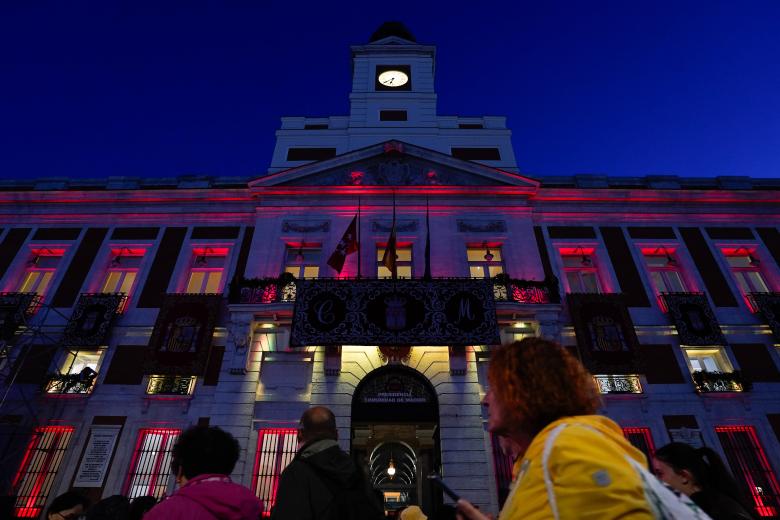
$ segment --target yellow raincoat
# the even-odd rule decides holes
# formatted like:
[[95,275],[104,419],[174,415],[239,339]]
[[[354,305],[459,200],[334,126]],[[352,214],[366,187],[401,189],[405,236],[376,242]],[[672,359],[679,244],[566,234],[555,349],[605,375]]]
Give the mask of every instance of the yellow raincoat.
[[517,475],[498,520],[573,519],[590,519],[607,520],[614,519],[651,520],[653,516],[645,497],[641,480],[637,472],[625,458],[629,456],[646,466],[645,456],[627,441],[618,425],[606,417],[592,415],[563,418],[550,424],[534,437],[523,458],[515,463]]

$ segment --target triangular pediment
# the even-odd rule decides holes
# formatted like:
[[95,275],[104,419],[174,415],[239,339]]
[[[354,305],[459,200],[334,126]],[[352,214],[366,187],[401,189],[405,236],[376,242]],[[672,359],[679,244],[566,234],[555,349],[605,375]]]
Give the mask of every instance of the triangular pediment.
[[309,186],[411,186],[510,187],[533,192],[538,188],[539,182],[530,178],[484,165],[455,158],[449,155],[399,141],[387,141],[358,150],[352,151],[333,158],[312,163],[255,179],[249,183],[250,188]]

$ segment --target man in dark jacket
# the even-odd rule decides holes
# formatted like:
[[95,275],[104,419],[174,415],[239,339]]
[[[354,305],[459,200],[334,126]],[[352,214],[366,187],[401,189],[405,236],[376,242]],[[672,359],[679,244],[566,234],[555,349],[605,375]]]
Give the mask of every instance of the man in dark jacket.
[[351,458],[338,446],[335,416],[328,408],[318,406],[308,409],[301,417],[298,433],[300,447],[295,457],[282,473],[278,487],[275,505],[271,516],[271,520],[320,520],[332,518],[348,519],[355,518],[370,520],[384,518],[382,509],[375,499],[366,478]]

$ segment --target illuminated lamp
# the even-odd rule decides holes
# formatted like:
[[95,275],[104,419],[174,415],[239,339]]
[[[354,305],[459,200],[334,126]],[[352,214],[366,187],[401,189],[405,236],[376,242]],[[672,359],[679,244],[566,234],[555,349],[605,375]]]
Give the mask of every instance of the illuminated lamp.
[[206,255],[198,255],[195,260],[195,265],[198,266],[203,266],[207,265],[207,262]]
[[391,457],[386,471],[388,475],[392,478],[393,478],[396,473],[396,469],[392,457]]
[[494,256],[490,251],[488,245],[486,241],[483,242],[483,247],[485,247],[486,251],[484,258],[487,262],[491,262],[493,260]]
[[39,263],[40,259],[40,255],[36,254],[35,254],[27,263],[28,266],[33,267],[31,266],[35,266]]
[[667,266],[676,266],[677,264],[676,260],[674,259],[666,248],[663,248],[666,258],[667,262]]
[[756,267],[760,266],[760,261],[756,258],[750,253],[748,253],[748,261],[749,265]]

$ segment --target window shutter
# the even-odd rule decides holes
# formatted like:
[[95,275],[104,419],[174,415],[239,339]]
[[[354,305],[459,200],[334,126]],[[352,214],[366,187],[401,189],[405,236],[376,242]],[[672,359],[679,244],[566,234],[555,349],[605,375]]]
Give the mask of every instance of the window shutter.
[[750,382],[780,382],[780,374],[765,345],[763,344],[732,344],[732,351],[739,365],[742,372]]
[[661,344],[657,345],[640,345],[641,358],[645,375],[649,384],[678,384],[687,382],[680,370],[677,359],[674,353],[672,345],[666,344]]
[[206,386],[213,386],[217,385],[224,355],[225,350],[225,346],[212,346],[210,355],[204,376],[203,383]]
[[147,350],[147,346],[120,346],[116,347],[111,363],[105,378],[102,384],[116,384],[137,385],[142,383],[144,372],[144,363]]

